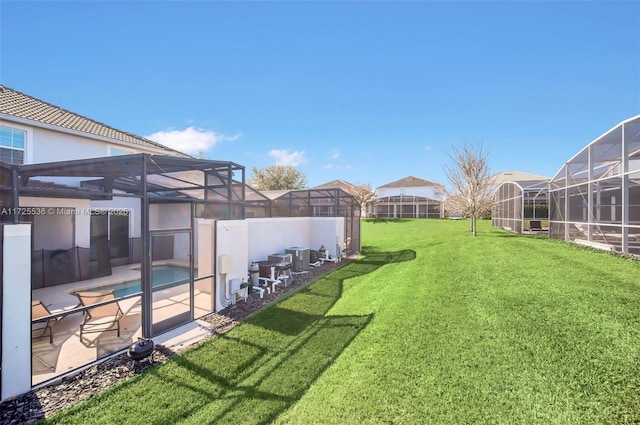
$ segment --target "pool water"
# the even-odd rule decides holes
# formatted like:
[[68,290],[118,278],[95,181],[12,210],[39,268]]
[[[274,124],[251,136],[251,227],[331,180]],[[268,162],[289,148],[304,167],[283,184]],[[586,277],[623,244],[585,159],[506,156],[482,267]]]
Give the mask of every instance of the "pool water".
[[[170,283],[189,279],[189,268],[175,266],[164,265],[160,266],[154,266],[152,276],[153,279],[152,286],[156,287]],[[136,293],[141,291],[141,279],[136,279],[134,280],[128,281],[115,284],[105,285],[89,289],[89,291],[114,291],[115,297],[122,297]]]

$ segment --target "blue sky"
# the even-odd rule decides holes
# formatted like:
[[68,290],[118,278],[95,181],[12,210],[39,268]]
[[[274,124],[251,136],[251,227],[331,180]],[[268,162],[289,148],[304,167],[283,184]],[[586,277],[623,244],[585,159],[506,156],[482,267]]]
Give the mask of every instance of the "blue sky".
[[462,143],[481,144],[489,154],[492,171],[520,171],[552,176],[562,164],[588,143],[624,119],[640,114],[640,2],[432,2],[428,1],[278,2],[191,2],[1,1],[0,6],[0,81],[10,87],[117,128],[154,139],[190,153],[203,152],[206,158],[233,161],[246,166],[248,178],[252,167],[263,168],[275,163],[295,165],[306,174],[310,187],[335,179],[378,186],[411,175],[446,183],[442,163],[448,163],[451,147]]

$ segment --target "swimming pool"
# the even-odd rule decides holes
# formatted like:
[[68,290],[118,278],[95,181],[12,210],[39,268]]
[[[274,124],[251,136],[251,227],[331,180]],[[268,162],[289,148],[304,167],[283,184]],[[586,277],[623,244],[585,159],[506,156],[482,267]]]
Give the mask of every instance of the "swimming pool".
[[[153,271],[152,275],[153,279],[152,286],[156,287],[170,283],[182,281],[189,278],[189,268],[169,265],[159,265],[153,267]],[[115,297],[122,297],[136,293],[141,291],[141,280],[139,279],[132,280],[113,284],[104,285],[86,289],[89,291],[114,291]]]

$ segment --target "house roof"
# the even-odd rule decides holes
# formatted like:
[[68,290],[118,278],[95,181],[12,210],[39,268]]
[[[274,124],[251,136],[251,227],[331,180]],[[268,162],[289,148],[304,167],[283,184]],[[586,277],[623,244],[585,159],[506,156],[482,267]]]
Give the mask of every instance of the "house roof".
[[264,191],[259,191],[261,194],[272,200],[274,200],[281,197],[290,192],[292,191],[290,190],[266,190]]
[[434,182],[428,180],[413,176],[409,176],[404,178],[403,178],[378,187],[378,189],[393,188],[418,187],[433,186],[442,187],[442,185],[438,183]]
[[348,192],[356,186],[352,184],[343,180],[338,179],[319,185],[315,186],[309,189],[327,189],[336,188],[344,190]]
[[143,137],[116,129],[99,122],[27,95],[4,85],[0,85],[0,118],[14,117],[29,121],[34,125],[48,125],[86,134],[87,135],[110,139],[115,142],[122,142],[126,144],[139,146],[145,148],[151,149],[175,156],[188,157],[188,155]]
[[495,185],[499,185],[505,182],[515,182],[544,181],[548,181],[551,179],[549,177],[518,171],[507,171],[498,173],[493,176]]

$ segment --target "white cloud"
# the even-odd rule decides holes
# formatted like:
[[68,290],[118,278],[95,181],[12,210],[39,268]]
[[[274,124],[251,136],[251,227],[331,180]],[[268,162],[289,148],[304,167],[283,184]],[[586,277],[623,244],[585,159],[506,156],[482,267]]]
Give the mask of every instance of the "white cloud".
[[269,151],[269,155],[276,160],[275,165],[282,165],[286,166],[289,165],[294,167],[307,162],[304,151],[297,151],[291,152],[288,150],[279,150],[275,149]]
[[326,169],[330,169],[333,168],[333,165],[331,164],[327,164],[323,167]]
[[430,151],[432,150],[432,146],[430,145],[426,145],[424,148],[425,151]]
[[331,159],[336,159],[340,157],[340,153],[339,149],[338,149],[334,150],[334,151],[331,156]]
[[171,128],[151,134],[145,137],[156,142],[188,154],[196,154],[201,152],[205,152],[214,147],[218,142],[225,141],[231,141],[236,140],[242,136],[240,135],[229,136],[212,131],[191,126],[183,130],[178,130]]

